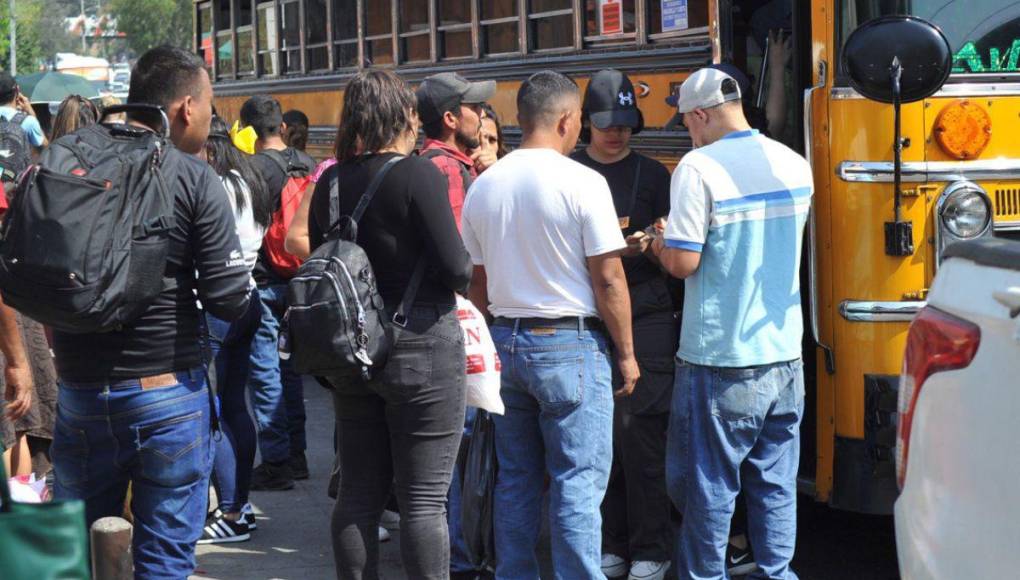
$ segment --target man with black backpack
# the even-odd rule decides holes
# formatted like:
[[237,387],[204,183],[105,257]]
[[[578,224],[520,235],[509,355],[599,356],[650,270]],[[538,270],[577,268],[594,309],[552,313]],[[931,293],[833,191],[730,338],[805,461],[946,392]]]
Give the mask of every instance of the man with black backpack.
[[47,145],[47,140],[28,98],[20,92],[20,88],[14,78],[6,72],[0,72],[0,180],[5,184],[13,184],[21,173],[31,164],[32,156],[31,147],[42,148]]
[[216,421],[205,371],[203,317],[198,304],[220,319],[234,320],[247,310],[250,278],[242,253],[228,196],[213,169],[193,155],[201,151],[210,128],[212,87],[202,59],[176,47],[157,47],[144,54],[134,67],[127,105],[109,108],[108,113],[128,113],[128,122],[93,125],[53,142],[21,183],[4,220],[0,246],[0,289],[5,303],[54,328],[54,346],[60,389],[52,453],[56,499],[84,499],[89,524],[102,517],[121,515],[129,483],[132,491],[134,569],[136,578],[187,578],[195,568],[194,548],[205,524],[212,457],[211,437]]
[[310,182],[309,175],[314,167],[314,160],[303,152],[287,146],[283,139],[284,125],[280,105],[273,97],[258,95],[247,100],[242,106],[240,113],[242,125],[252,127],[258,136],[252,161],[263,178],[274,201],[273,218],[253,273],[259,287],[262,303],[262,319],[252,346],[250,386],[258,433],[259,450],[263,463],[253,472],[252,489],[265,491],[292,489],[295,479],[307,479],[309,475],[305,452],[305,415],[302,380],[293,370],[290,362],[279,358],[278,341],[281,322],[286,310],[287,283],[297,270],[301,261],[285,251],[284,244],[288,227]]

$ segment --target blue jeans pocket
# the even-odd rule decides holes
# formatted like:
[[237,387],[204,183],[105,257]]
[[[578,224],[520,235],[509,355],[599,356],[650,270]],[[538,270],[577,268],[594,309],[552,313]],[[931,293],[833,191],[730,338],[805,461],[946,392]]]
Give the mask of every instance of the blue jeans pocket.
[[531,378],[530,391],[545,411],[562,412],[578,406],[582,402],[585,364],[583,354],[577,353],[548,352],[536,354],[526,360]]
[[136,427],[137,443],[139,451],[141,474],[143,478],[158,485],[169,487],[178,487],[190,484],[202,478],[205,473],[209,454],[204,429],[207,419],[202,411]]
[[51,449],[51,453],[56,481],[63,487],[69,490],[78,491],[84,490],[88,481],[88,463],[89,453],[87,437],[85,431],[74,427],[58,414],[55,421],[54,437]]
[[762,397],[759,387],[759,369],[716,369],[714,373],[714,379],[711,391],[712,395],[712,414],[726,421],[739,421],[759,416]]

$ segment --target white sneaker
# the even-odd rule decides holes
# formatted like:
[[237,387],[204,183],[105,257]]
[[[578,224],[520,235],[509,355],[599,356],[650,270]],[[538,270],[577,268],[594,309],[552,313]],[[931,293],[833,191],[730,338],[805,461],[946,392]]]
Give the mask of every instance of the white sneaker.
[[662,580],[670,566],[670,562],[635,561],[630,569],[628,580]]
[[250,502],[243,505],[240,511],[242,518],[246,519],[250,529],[253,530],[257,530],[257,526],[256,519],[253,506]]
[[400,526],[400,517],[399,513],[389,510],[384,510],[380,520],[380,525],[388,530],[398,530]]
[[390,541],[391,537],[389,531],[384,528],[380,526],[378,529],[378,542],[382,543]]
[[602,573],[608,578],[618,578],[627,574],[628,568],[628,564],[626,560],[614,554],[607,553],[602,555],[601,564]]

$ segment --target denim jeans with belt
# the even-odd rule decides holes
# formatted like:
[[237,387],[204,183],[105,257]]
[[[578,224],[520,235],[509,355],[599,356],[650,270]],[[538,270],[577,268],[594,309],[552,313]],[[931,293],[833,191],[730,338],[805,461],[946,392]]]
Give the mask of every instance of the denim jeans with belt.
[[446,513],[447,496],[464,425],[466,397],[464,336],[453,304],[416,304],[408,311],[406,327],[394,326],[394,344],[387,362],[367,383],[357,379],[335,382],[334,394],[339,428],[340,490],[332,518],[333,545],[338,579],[365,580],[378,579],[378,523],[392,489],[400,508],[401,555],[406,576],[418,580],[444,580],[450,575],[450,550]]
[[539,566],[535,550],[539,539],[543,486],[546,473],[551,477],[549,508],[551,521],[552,558],[556,579],[603,579],[601,571],[601,505],[607,485],[612,457],[613,400],[607,339],[601,331],[588,329],[579,321],[578,328],[522,328],[518,320],[513,327],[496,325],[490,330],[502,363],[501,394],[507,413],[494,416],[498,470],[494,501],[497,578],[509,580],[539,579]]
[[177,580],[185,579],[195,570],[194,547],[202,532],[208,500],[208,480],[212,462],[209,397],[203,368],[197,368],[148,383],[138,380],[85,383],[61,381],[59,390],[55,434],[51,451],[55,473],[55,498],[85,500],[89,526],[98,518],[122,515],[129,481],[132,485],[131,511],[134,518],[133,547],[135,578]]
[[283,463],[293,455],[302,453],[306,450],[305,433],[305,414],[302,378],[294,372],[289,360],[281,360],[279,356],[278,343],[280,324],[286,310],[287,285],[270,285],[259,288],[261,311],[260,323],[252,344],[250,385],[252,406],[258,430],[258,444],[262,460],[272,463]]
[[800,424],[804,408],[804,380],[801,360],[744,368],[705,367],[678,361],[667,446],[667,488],[674,503],[684,517],[677,543],[678,579],[717,579],[726,577],[725,553],[736,496],[742,489],[747,500],[748,534],[759,569],[749,577],[782,580],[797,580],[790,566],[796,539],[796,479],[799,462]]
[[221,435],[214,440],[215,455],[212,482],[216,490],[219,507],[224,513],[237,513],[247,503],[256,449],[256,432],[254,423],[249,413],[246,397],[246,387],[249,375],[252,340],[259,325],[261,309],[258,290],[253,288],[247,312],[236,321],[228,322],[206,314],[210,349],[215,369],[216,390],[219,407]]

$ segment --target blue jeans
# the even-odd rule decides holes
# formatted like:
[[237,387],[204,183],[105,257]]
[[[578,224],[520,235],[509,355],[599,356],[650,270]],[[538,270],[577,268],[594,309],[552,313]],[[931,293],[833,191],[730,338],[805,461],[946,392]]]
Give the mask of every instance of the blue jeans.
[[279,359],[278,343],[280,324],[286,309],[286,285],[272,285],[259,288],[261,311],[260,323],[252,344],[250,386],[252,406],[258,430],[258,444],[262,460],[272,463],[283,463],[293,455],[302,453],[306,450],[305,431],[305,415],[302,379],[293,371],[290,361]]
[[216,490],[220,509],[227,513],[237,513],[248,500],[256,448],[256,431],[246,403],[246,385],[248,381],[252,340],[259,325],[261,311],[258,292],[256,288],[252,293],[247,312],[238,320],[230,322],[207,315],[210,350],[214,362],[217,397],[219,405],[221,434],[214,438],[215,457],[212,478],[213,485]]
[[490,329],[502,362],[501,395],[506,407],[506,415],[494,415],[498,471],[494,502],[497,561],[496,576],[504,580],[539,579],[539,567],[535,551],[539,536],[544,476],[548,472],[551,479],[550,510],[553,563],[556,579],[603,579],[601,571],[601,505],[607,485],[612,457],[613,401],[607,340],[601,332],[580,329],[533,332],[527,329],[495,326]]
[[804,408],[803,364],[800,360],[748,368],[705,367],[678,361],[667,447],[667,488],[676,507],[684,516],[677,549],[678,578],[713,579],[726,578],[725,553],[736,496],[742,489],[747,499],[748,533],[759,568],[751,577],[784,580],[797,580],[790,566],[796,540],[796,476],[798,471],[800,442],[799,428]]
[[136,578],[178,580],[188,577],[195,568],[194,547],[202,532],[208,500],[208,480],[212,458],[210,435],[209,398],[203,369],[198,368],[168,377],[169,385],[143,388],[139,380],[87,383],[60,382],[55,432],[51,451],[55,473],[54,495],[58,499],[80,499],[85,500],[88,524],[102,517],[122,515],[129,481],[132,485],[131,510],[134,518],[133,553]]
[[[471,564],[463,534],[461,520],[461,505],[463,474],[461,467],[460,454],[455,464],[448,499],[448,517],[449,537],[451,550],[450,565],[450,572],[468,572],[474,570],[474,566]],[[477,408],[468,406],[465,412],[465,423],[463,437],[461,445],[462,450],[469,442],[473,423],[477,414]]]

